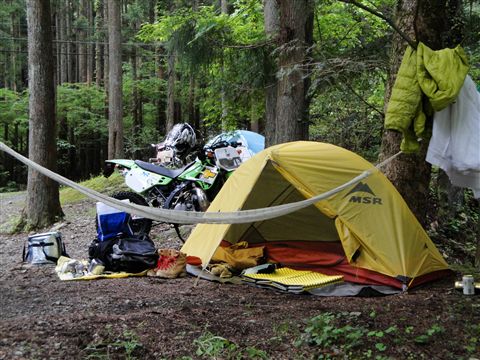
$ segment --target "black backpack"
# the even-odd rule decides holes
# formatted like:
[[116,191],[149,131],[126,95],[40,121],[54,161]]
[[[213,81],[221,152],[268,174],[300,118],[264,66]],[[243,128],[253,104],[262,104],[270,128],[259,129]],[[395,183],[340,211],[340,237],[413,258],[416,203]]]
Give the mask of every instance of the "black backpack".
[[96,239],[92,242],[89,248],[89,258],[100,260],[105,266],[105,270],[116,272],[123,271],[132,273],[136,273],[156,267],[158,259],[158,253],[152,240],[146,235],[133,236],[120,236],[106,240],[100,241]]

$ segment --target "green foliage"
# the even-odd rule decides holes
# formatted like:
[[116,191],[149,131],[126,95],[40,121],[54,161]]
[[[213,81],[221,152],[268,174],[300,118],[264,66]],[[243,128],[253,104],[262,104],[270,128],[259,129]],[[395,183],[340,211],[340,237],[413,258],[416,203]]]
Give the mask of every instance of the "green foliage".
[[[247,127],[254,112],[251,108],[258,109],[259,114],[263,113],[263,91],[259,93],[264,85],[264,70],[265,54],[264,49],[255,45],[264,41],[263,15],[261,3],[253,0],[239,0],[234,2],[234,12],[230,15],[219,13],[214,6],[200,6],[197,10],[183,7],[163,15],[156,24],[144,24],[138,35],[140,40],[165,42],[169,51],[177,54],[177,72],[183,74],[194,74],[200,85],[198,91],[197,101],[204,125],[210,128],[218,128],[221,117],[229,129]],[[181,88],[178,94],[185,105],[189,94],[188,77],[182,77]],[[222,108],[221,96],[222,92],[226,98]],[[250,99],[255,95],[255,101]],[[261,119],[261,114],[255,116]]]
[[433,324],[429,329],[427,329],[426,333],[419,335],[415,337],[414,341],[419,344],[426,344],[430,342],[435,336],[435,335],[444,333],[445,329],[441,326],[437,324]]
[[469,354],[473,354],[478,353],[479,350],[480,352],[480,324],[473,324],[467,326],[468,332],[470,333],[467,345],[465,345],[465,349]]
[[229,359],[269,359],[268,354],[264,351],[251,346],[249,346],[242,348],[230,341],[220,336],[215,335],[207,331],[194,341],[194,345],[197,347],[195,354],[201,358],[210,359],[214,358]]
[[8,172],[0,172],[0,184],[5,184],[4,186],[0,186],[0,193],[9,193],[13,192],[18,191],[21,189],[21,185],[17,183],[14,181],[7,181],[6,179],[8,178],[9,174]]
[[209,358],[222,356],[223,357],[227,357],[233,352],[237,350],[237,345],[222,337],[216,336],[209,332],[207,332],[194,341],[194,344],[197,346],[196,355]]
[[75,136],[86,138],[91,138],[92,133],[96,133],[98,137],[102,137],[105,139],[108,133],[107,122],[105,118],[105,93],[103,89],[85,84],[64,84],[57,87],[57,115],[59,119],[65,119],[70,127],[74,129]]
[[362,339],[366,333],[366,330],[362,328],[349,325],[341,326],[336,326],[335,321],[340,316],[327,312],[314,317],[308,321],[307,325],[301,338],[297,340],[296,345],[300,346],[304,344],[313,345],[317,347],[319,353],[330,352],[333,348],[344,353],[346,353],[362,344]]
[[[391,30],[386,22],[379,18],[355,6],[339,2],[320,2],[317,6],[316,18],[315,37],[321,40],[321,49],[322,53],[340,54],[368,46],[381,38],[387,37]],[[393,9],[395,2],[390,0],[384,1],[377,1],[369,1],[366,5],[370,7],[377,7],[381,6],[383,10],[389,12]]]
[[98,339],[87,346],[83,351],[87,354],[85,358],[88,359],[108,359],[112,358],[112,355],[121,356],[127,360],[142,359],[141,352],[142,354],[143,345],[139,340],[137,335],[132,330],[124,330],[122,334],[116,336],[112,330],[112,326],[107,325],[106,327],[107,333],[103,341]]
[[[11,126],[10,131],[14,125],[18,126],[20,134],[24,134],[28,126],[28,92],[18,93],[5,88],[0,88],[0,124],[7,124]],[[4,126],[0,127],[1,138],[4,142]],[[11,141],[7,141],[7,145],[11,145]],[[10,140],[12,135],[10,134]]]
[[380,147],[383,122],[382,108],[383,100],[383,84],[380,76],[360,75],[355,79],[341,79],[345,83],[340,82],[330,87],[313,100],[310,109],[310,114],[312,123],[310,127],[310,137],[314,140],[335,144],[355,152],[372,161],[376,160]]
[[[289,334],[299,351],[305,351],[306,357],[311,358],[323,359],[344,358],[367,359],[389,359],[388,354],[392,347],[388,344],[409,341],[405,337],[414,335],[410,332],[413,328],[409,329],[408,334],[400,332],[397,325],[393,325],[385,329],[372,328],[372,323],[377,317],[376,311],[372,311],[364,316],[357,312],[343,312],[335,314],[326,312],[307,320],[307,324],[301,334]],[[433,337],[442,332],[442,328],[435,324],[426,331],[427,336]]]
[[474,256],[477,245],[477,228],[479,221],[480,214],[478,201],[475,199],[471,190],[455,188],[445,185],[445,179],[448,183],[448,177],[437,168],[433,168],[430,192],[430,197],[434,211],[430,216],[431,220],[431,225],[427,232],[450,263],[461,271],[466,269],[474,264]]

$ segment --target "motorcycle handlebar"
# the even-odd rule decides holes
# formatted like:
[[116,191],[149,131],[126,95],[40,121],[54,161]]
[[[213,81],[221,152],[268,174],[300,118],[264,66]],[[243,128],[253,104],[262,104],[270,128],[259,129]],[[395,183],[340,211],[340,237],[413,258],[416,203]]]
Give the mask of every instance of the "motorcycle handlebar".
[[242,144],[241,142],[231,141],[233,142],[224,141],[220,141],[208,146],[204,146],[204,150],[212,150],[212,151],[216,149],[230,146],[236,148],[237,146],[241,146]]

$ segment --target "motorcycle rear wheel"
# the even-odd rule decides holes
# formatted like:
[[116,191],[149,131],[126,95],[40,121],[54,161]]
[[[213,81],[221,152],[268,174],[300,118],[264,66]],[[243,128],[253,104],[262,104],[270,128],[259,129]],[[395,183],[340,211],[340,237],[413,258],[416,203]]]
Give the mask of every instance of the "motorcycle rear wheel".
[[[152,220],[147,218],[137,217],[131,217],[129,221],[129,225],[135,235],[149,234],[152,226]],[[121,200],[128,200],[132,203],[143,206],[149,206],[145,199],[140,195],[136,193],[132,192],[124,191],[125,192],[120,192],[112,194],[111,196],[116,199]]]

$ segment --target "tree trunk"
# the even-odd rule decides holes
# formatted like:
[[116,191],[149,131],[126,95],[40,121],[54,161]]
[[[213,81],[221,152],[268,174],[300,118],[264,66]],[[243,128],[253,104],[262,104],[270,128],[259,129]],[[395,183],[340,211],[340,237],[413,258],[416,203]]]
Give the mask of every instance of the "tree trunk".
[[[17,92],[17,59],[16,55],[17,49],[15,43],[15,41],[12,41],[11,50],[11,89],[15,92]],[[18,32],[18,28],[16,25],[16,13],[12,12],[11,17],[11,31],[12,37],[16,38],[20,37]]]
[[[477,241],[476,248],[476,252],[474,262],[476,268],[480,270],[480,218],[479,216],[477,220],[476,237]],[[480,213],[480,202],[477,198],[477,207],[476,205],[477,211],[479,211]]]
[[229,14],[229,5],[228,0],[220,0],[220,3],[221,13],[225,14]]
[[68,14],[66,7],[62,7],[59,15],[60,19],[59,24],[60,28],[59,30],[61,43],[59,44],[60,48],[60,78],[59,80],[61,84],[68,82],[68,59],[67,55],[68,51],[66,40],[67,40],[67,33],[66,26]]
[[104,40],[102,27],[104,26],[103,17],[103,2],[98,2],[95,11],[96,15],[95,20],[95,24],[97,35],[97,39],[95,48],[96,50],[95,58],[96,62],[95,69],[95,75],[96,85],[99,87],[103,85],[103,50],[104,46],[102,43]]
[[95,51],[94,46],[92,43],[94,22],[93,15],[93,5],[91,0],[87,0],[86,5],[86,16],[88,23],[86,31],[87,36],[86,41],[88,42],[86,46],[87,66],[86,82],[89,86],[93,81],[94,76],[95,56]]
[[[451,12],[456,13],[460,4],[458,0],[449,1],[444,0],[400,0],[396,10],[396,21],[399,28],[413,39],[424,42],[434,50],[453,44],[460,36],[455,32],[450,32],[455,17],[451,18]],[[423,140],[419,152],[415,154],[403,154],[398,157],[383,167],[383,172],[394,185],[403,197],[416,217],[422,225],[426,226],[426,214],[428,207],[428,198],[431,170],[431,165],[424,160],[428,149],[428,140]],[[395,34],[392,43],[390,70],[385,92],[385,111],[387,106],[399,67],[407,45],[399,35]],[[386,159],[399,151],[402,138],[401,134],[387,129],[383,134],[380,160]],[[428,133],[432,127],[432,119],[427,117],[426,132]]]
[[[5,167],[1,170],[6,170],[9,174],[7,180],[7,181],[14,178],[13,173],[14,169],[14,165],[13,163],[14,159],[9,155],[5,154],[7,153],[2,152],[0,160],[1,159],[2,160],[1,164]],[[9,123],[5,121],[4,126],[4,130],[3,137],[4,143],[9,144],[10,142],[9,127]]]
[[[16,151],[20,153],[22,152],[22,148],[21,143],[21,139],[19,135],[19,124],[17,120],[14,124],[14,132],[12,142],[12,148]],[[18,174],[20,173],[15,165],[12,167],[11,178],[15,181],[17,181]]]
[[277,83],[276,128],[275,143],[280,143],[308,138],[308,123],[307,119],[308,109],[306,99],[309,84],[304,81],[305,73],[302,66],[306,63],[307,47],[307,40],[312,37],[306,31],[312,31],[312,27],[308,26],[313,10],[312,3],[308,0],[289,1],[285,0],[279,0],[280,27],[279,44],[282,48],[278,61],[278,67],[283,74]]
[[191,72],[189,76],[189,86],[188,107],[188,115],[189,123],[193,126],[195,126],[195,117],[196,119],[195,112],[195,88],[196,84],[195,77],[192,71]]
[[70,144],[72,144],[76,145],[75,147],[71,147],[69,150],[68,157],[69,161],[68,162],[69,165],[68,170],[69,174],[72,174],[73,179],[75,180],[79,179],[78,173],[76,172],[75,165],[78,161],[77,156],[77,152],[78,144],[76,144],[75,133],[75,129],[72,125],[69,129],[68,140]]
[[67,82],[74,83],[76,78],[75,73],[74,60],[75,56],[73,54],[75,47],[70,41],[72,40],[72,8],[70,2],[71,1],[67,1],[67,10],[65,15],[66,19],[66,38],[69,42],[66,44],[67,54]]
[[182,114],[182,106],[181,102],[177,101],[175,101],[174,104],[174,124],[180,123],[182,120],[183,119]]
[[[61,58],[61,51],[60,46],[61,42],[60,25],[60,16],[59,12],[53,13],[52,23],[54,23],[54,40],[53,47],[55,55],[54,60],[55,58],[54,67],[54,81],[56,86],[60,84],[60,80]],[[55,1],[54,4],[55,7]]]
[[258,133],[259,131],[259,122],[258,113],[256,110],[256,95],[253,91],[250,95],[251,109],[250,126],[250,130]]
[[175,89],[175,82],[176,78],[175,71],[175,55],[172,49],[172,53],[169,54],[168,59],[167,75],[168,79],[167,92],[167,103],[166,132],[170,131],[174,125],[175,121],[175,95],[174,97]]
[[[108,121],[109,115],[109,71],[110,73],[109,66],[109,40],[108,30],[104,33],[105,39],[104,38],[103,54],[103,60],[104,64],[103,69],[104,80],[105,100],[105,117]],[[103,18],[104,27],[108,27],[108,1],[103,3],[104,7]],[[109,147],[107,142],[106,152],[108,158]]]
[[133,128],[133,134],[136,139],[141,129],[140,118],[140,103],[138,87],[137,82],[138,78],[137,71],[137,53],[135,47],[132,47],[131,55],[132,77],[133,84],[132,85],[132,101],[131,108],[132,112]]
[[86,35],[86,6],[87,8],[86,0],[80,0],[80,17],[81,21],[79,26],[76,30],[78,37],[79,42],[77,47],[78,49],[78,79],[80,83],[85,83],[87,80],[87,56]]
[[[221,88],[221,107],[222,111],[221,116],[221,127],[222,131],[226,131],[228,126],[227,122],[228,112],[225,84],[224,73],[225,75],[224,62],[224,52],[222,49],[222,53],[220,61],[220,71],[222,83]],[[229,7],[228,0],[220,0],[221,10],[221,14],[229,14]]]
[[[265,90],[265,137],[266,147],[275,144],[276,122],[277,90],[276,68],[272,53],[274,48],[270,48],[265,60],[266,83]],[[267,38],[274,39],[279,35],[280,29],[280,25],[279,12],[277,0],[263,0],[264,20],[264,25]]]
[[165,85],[165,62],[163,57],[165,53],[162,48],[158,47],[156,50],[157,58],[157,62],[156,66],[157,70],[157,77],[159,80],[159,95],[157,101],[157,131],[159,135],[166,133],[166,117],[167,111],[166,106],[165,95],[166,93],[164,83]]
[[[50,1],[44,0],[27,0],[28,52],[29,78],[29,90],[30,94],[29,103],[29,159],[53,171],[56,170],[57,153],[56,148],[54,72],[50,7]],[[27,223],[33,228],[40,228],[54,223],[58,217],[63,216],[62,210],[60,206],[58,184],[52,180],[29,168],[28,173],[27,196],[25,212]]]
[[108,0],[108,18],[109,50],[109,136],[108,155],[110,159],[123,157],[123,111],[122,88],[122,68],[121,45],[121,2],[116,0]]

